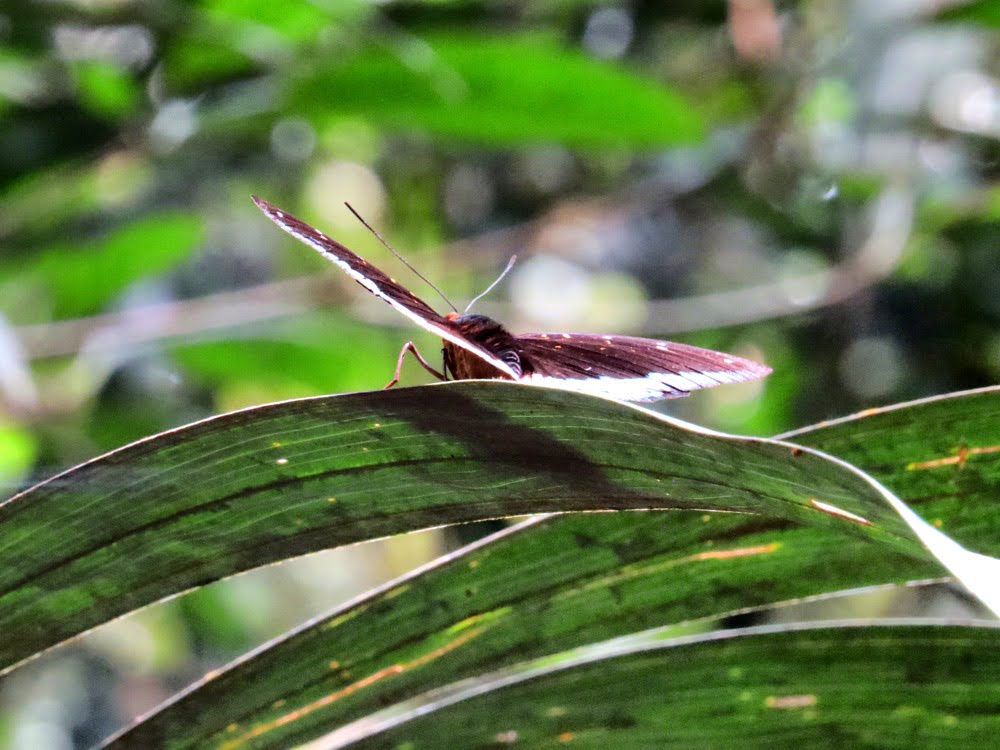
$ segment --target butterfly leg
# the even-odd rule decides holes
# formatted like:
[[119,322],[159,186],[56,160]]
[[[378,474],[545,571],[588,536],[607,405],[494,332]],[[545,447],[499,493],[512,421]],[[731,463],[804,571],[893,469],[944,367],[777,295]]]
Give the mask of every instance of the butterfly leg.
[[448,382],[449,378],[449,371],[447,351],[444,347],[441,349],[442,361],[442,373],[446,376],[442,379]]
[[433,375],[440,380],[447,380],[446,376],[431,366],[421,355],[412,341],[405,344],[401,350],[398,358],[394,376],[384,389],[388,389],[394,386],[398,383],[404,359],[407,353],[411,352],[422,366]]

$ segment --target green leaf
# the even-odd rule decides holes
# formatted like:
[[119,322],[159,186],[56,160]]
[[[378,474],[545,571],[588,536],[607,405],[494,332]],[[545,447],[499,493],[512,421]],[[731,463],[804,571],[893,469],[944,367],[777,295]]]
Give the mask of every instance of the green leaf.
[[254,26],[259,30],[266,29],[298,42],[311,40],[331,22],[330,14],[319,4],[302,0],[290,0],[279,4],[263,0],[209,0],[202,4],[202,9],[212,25],[230,26],[232,31],[242,28],[248,29],[243,33],[249,34]]
[[95,114],[110,119],[118,119],[133,113],[140,101],[141,93],[137,83],[126,71],[117,66],[106,62],[88,61],[74,66],[73,71],[81,104]]
[[902,497],[925,518],[960,542],[993,554],[1000,554],[995,501],[1000,494],[1000,385],[980,389],[934,397],[910,403],[870,409],[859,414],[783,434],[781,439],[816,448],[840,457],[860,467]]
[[692,141],[702,136],[703,124],[697,112],[666,86],[637,76],[611,64],[593,60],[539,35],[495,36],[452,34],[367,47],[347,61],[336,63],[299,83],[293,90],[291,108],[321,120],[342,118],[345,114],[362,117],[389,129],[422,129],[436,134],[496,145],[557,142],[584,147],[653,147]]
[[174,593],[271,562],[315,550],[443,524],[537,512],[608,509],[709,509],[756,513],[876,542],[919,561],[933,560],[888,502],[894,498],[851,467],[822,456],[757,439],[735,439],[698,430],[616,402],[501,382],[464,382],[410,389],[283,402],[221,416],[141,441],[64,473],[0,505],[0,521],[5,531],[0,550],[0,664],[7,666],[97,624]]
[[[642,629],[705,618],[844,589],[937,575],[937,566],[823,529],[805,528],[767,517],[676,512],[572,515],[532,521],[504,531],[383,588],[350,607],[340,608],[246,662],[213,678],[125,735],[129,743],[150,746],[218,741],[261,727],[255,747],[280,747],[368,715],[373,709],[467,678]],[[1000,489],[1000,453],[979,450],[960,471],[956,464],[930,473],[909,465],[950,441],[967,440],[976,447],[1000,443],[1000,389],[993,388],[879,410],[796,433],[798,442],[836,449],[895,488],[904,488],[920,494],[903,494],[955,532],[993,552],[999,548],[994,499]],[[927,423],[937,426],[932,444],[925,447]],[[295,720],[275,723],[281,716],[295,716]]]
[[247,53],[229,46],[224,35],[218,38],[216,30],[196,27],[192,34],[175,40],[164,52],[164,79],[171,92],[182,92],[199,93],[214,82],[225,81],[252,74],[256,68],[254,61]]
[[237,734],[254,733],[258,747],[285,747],[369,715],[374,709],[453,682],[644,628],[745,611],[747,606],[811,595],[834,588],[938,574],[935,566],[880,551],[875,545],[758,518],[674,512],[563,517],[506,530],[376,592],[350,608],[340,608],[244,662],[192,687],[193,691],[130,730],[120,746],[211,746],[231,737],[234,717],[239,717]]
[[317,38],[339,25],[358,24],[364,16],[372,12],[370,5],[359,0],[338,0],[332,3],[320,3],[298,0],[276,3],[265,0],[211,0],[190,8],[191,18],[183,34],[171,39],[164,55],[164,78],[170,90],[203,93],[206,86],[258,73],[266,59],[276,58],[288,61],[301,49],[312,59]]
[[[9,242],[9,237],[19,233],[38,235],[51,231],[53,225],[57,227],[72,217],[91,212],[100,204],[99,181],[96,168],[92,165],[61,164],[47,169],[37,170],[18,180],[14,181],[0,193],[0,237]],[[0,269],[5,278],[11,269]]]
[[20,271],[42,281],[49,292],[56,317],[73,317],[97,312],[112,298],[136,280],[171,269],[187,258],[202,239],[202,223],[200,218],[180,213],[160,213],[134,222],[113,232],[102,240],[81,246],[51,246],[41,251],[30,267]]
[[14,424],[6,424],[0,420],[0,486],[10,486],[22,481],[24,476],[29,472],[36,456],[37,448],[35,436],[30,432]]
[[[1000,660],[988,657],[1000,647],[998,623],[981,623],[976,627],[923,626],[877,622],[764,627],[668,639],[654,632],[553,657],[468,681],[387,709],[334,732],[316,744],[321,748],[462,748],[506,746],[591,748],[708,747],[911,748],[917,736],[920,748],[991,747],[1000,729]],[[243,738],[237,731],[218,747],[237,747]]]
[[[315,315],[295,320],[294,330],[280,329],[281,340],[258,338],[187,344],[171,348],[173,357],[195,380],[215,387],[245,384],[248,388],[273,389],[287,398],[329,391],[334,383],[345,390],[360,389],[372,384],[372,362],[392,363],[399,350],[399,339],[390,331],[374,330],[342,315]],[[392,375],[391,364],[385,364],[384,377],[386,383]]]
[[1000,27],[1000,5],[994,0],[977,0],[970,2],[960,3],[939,13],[938,19],[947,21],[970,22],[992,27]]

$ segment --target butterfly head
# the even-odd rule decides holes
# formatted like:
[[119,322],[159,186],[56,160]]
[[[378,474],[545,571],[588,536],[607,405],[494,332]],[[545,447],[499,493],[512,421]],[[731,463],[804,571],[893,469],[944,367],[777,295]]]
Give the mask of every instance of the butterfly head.
[[446,320],[451,321],[454,327],[462,332],[466,336],[474,340],[487,339],[498,335],[503,336],[511,336],[501,324],[486,315],[453,312],[449,312],[444,315]]

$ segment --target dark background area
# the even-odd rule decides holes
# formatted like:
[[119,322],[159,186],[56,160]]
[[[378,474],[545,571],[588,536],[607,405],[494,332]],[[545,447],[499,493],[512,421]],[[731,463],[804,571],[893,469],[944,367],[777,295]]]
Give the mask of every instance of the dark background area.
[[[877,405],[993,383],[1000,379],[999,86],[996,2],[955,3],[931,15],[927,3],[632,2],[202,2],[102,0],[51,3],[9,0],[0,9],[0,480],[6,496],[29,483],[136,438],[227,410],[285,398],[377,388],[390,377],[400,345],[412,337],[430,358],[440,345],[271,225],[248,200],[255,193],[307,219],[398,277],[440,310],[446,304],[381,248],[341,205],[347,199],[401,252],[460,305],[486,287],[516,252],[514,272],[476,308],[517,330],[579,330],[667,337],[761,359],[776,370],[765,382],[716,389],[654,408],[719,429],[767,435]],[[435,555],[447,544],[436,532],[316,556],[242,576],[116,622],[19,670],[0,683],[0,744],[57,749],[89,745],[211,668],[309,616]],[[408,364],[403,383],[426,382],[426,373]]]

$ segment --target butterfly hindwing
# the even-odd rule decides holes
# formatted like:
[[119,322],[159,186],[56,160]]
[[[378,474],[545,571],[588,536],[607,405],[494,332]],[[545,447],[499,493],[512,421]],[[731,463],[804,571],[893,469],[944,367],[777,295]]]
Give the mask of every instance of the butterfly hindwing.
[[253,195],[253,200],[266,216],[286,232],[316,250],[347,273],[354,280],[375,296],[381,299],[422,328],[435,334],[474,354],[513,378],[518,376],[506,363],[460,333],[453,321],[438,313],[426,303],[388,275],[342,245],[302,220]]
[[732,355],[674,342],[634,337],[591,334],[533,333],[515,336],[522,359],[523,381],[559,386],[580,392],[632,401],[648,401],[685,396],[696,389],[760,378],[772,372],[766,366]]

